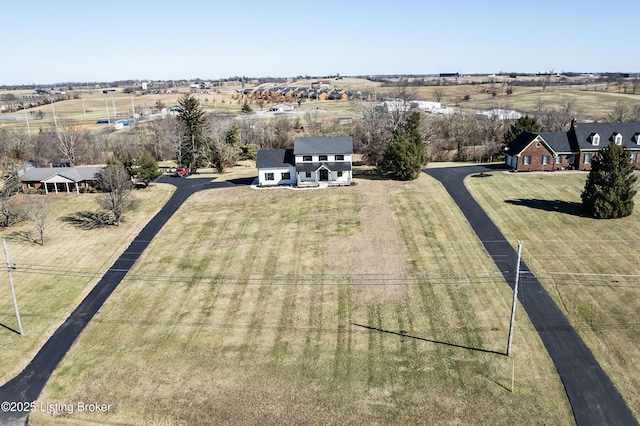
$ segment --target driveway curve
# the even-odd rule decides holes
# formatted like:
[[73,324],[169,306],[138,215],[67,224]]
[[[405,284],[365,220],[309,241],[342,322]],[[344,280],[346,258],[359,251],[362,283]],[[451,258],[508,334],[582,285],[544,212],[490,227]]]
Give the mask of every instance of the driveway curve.
[[[638,423],[628,406],[586,345],[547,292],[526,264],[522,262],[518,297],[544,344],[560,376],[573,411],[574,417],[577,425],[637,425]],[[424,170],[427,174],[440,181],[463,213],[511,288],[515,285],[515,268],[517,261],[517,253],[489,217],[471,195],[464,184],[464,179],[471,174],[496,172],[496,169],[489,166],[468,166]]]
[[[234,186],[234,183],[224,181],[216,182],[210,178],[201,178],[197,177],[183,178],[161,177],[156,182],[173,184],[177,189],[164,206],[147,224],[101,278],[90,292],[47,341],[23,371],[0,388],[0,403],[21,403],[12,407],[22,408],[22,403],[29,403],[36,400],[56,367],[71,347],[79,335],[120,283],[153,239],[189,196],[201,190]],[[29,411],[6,411],[4,404],[0,414],[0,425],[25,425]],[[239,183],[246,184],[243,179]]]

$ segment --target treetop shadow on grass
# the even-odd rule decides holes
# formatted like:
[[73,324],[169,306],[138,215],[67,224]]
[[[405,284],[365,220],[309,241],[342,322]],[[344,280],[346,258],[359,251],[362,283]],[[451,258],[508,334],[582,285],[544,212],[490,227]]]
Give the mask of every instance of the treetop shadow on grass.
[[439,341],[422,337],[412,336],[402,331],[398,332],[394,331],[386,330],[375,327],[354,323],[350,323],[354,326],[363,328],[384,333],[390,334],[422,341],[449,346],[452,347],[469,350],[506,356],[506,352],[503,352],[486,349],[471,347],[448,342]]
[[38,243],[38,240],[34,237],[30,231],[14,231],[7,235],[5,238],[9,241],[19,242]]
[[80,212],[72,213],[61,218],[62,222],[70,224],[80,229],[89,230],[109,226],[107,218],[105,218],[105,212],[99,212],[84,211]]
[[521,199],[515,199],[505,200],[506,203],[552,212],[557,212],[582,217],[589,217],[583,209],[581,203],[575,202],[570,202],[559,200]]

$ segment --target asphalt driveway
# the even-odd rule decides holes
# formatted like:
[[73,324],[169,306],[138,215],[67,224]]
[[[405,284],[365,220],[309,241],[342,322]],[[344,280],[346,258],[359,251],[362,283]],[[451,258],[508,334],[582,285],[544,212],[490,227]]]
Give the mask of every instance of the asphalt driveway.
[[[108,270],[85,298],[48,340],[23,371],[0,388],[0,403],[21,403],[35,401],[38,397],[52,373],[85,327],[120,283],[156,235],[190,195],[202,190],[216,188],[231,187],[235,184],[250,184],[242,180],[236,182],[216,181],[209,178],[201,178],[197,177],[183,178],[165,176],[158,179],[157,182],[175,185],[176,191],[158,213],[153,217]],[[4,404],[0,412],[0,425],[24,425],[29,412],[7,411]],[[22,404],[12,406],[21,408]]]
[[[522,261],[519,289],[519,299],[541,338],[561,378],[574,414],[577,425],[634,425],[638,424],[626,403],[581,338],[526,264]],[[515,283],[515,269],[517,261],[517,253],[484,211],[467,190],[463,181],[470,174],[489,173],[499,171],[492,167],[484,166],[470,166],[435,169],[425,169],[426,173],[441,182],[461,210],[509,285],[513,288]]]

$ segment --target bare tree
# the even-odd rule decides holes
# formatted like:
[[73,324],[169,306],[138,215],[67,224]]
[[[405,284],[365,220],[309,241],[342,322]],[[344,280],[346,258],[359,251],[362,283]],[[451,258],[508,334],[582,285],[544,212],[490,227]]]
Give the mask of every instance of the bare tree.
[[44,237],[45,231],[50,221],[51,213],[46,197],[40,196],[32,195],[29,204],[30,217],[33,222],[39,237],[41,246],[45,243]]
[[125,213],[134,209],[138,206],[138,202],[133,193],[133,183],[128,173],[122,165],[107,165],[100,172],[97,183],[99,188],[104,192],[96,197],[96,201],[100,207],[110,213],[112,217],[107,224],[119,225],[122,218]]
[[0,127],[0,165],[6,168],[11,168],[16,164],[28,159],[33,153],[33,146],[30,140],[31,138],[23,131],[16,128],[8,127]]
[[386,112],[376,109],[374,103],[363,103],[361,110],[362,121],[358,122],[353,128],[354,148],[357,152],[361,153],[369,164],[374,165],[379,164],[391,138],[392,132],[389,119]]
[[434,92],[434,97],[435,95],[436,102],[441,102],[444,95],[444,89],[440,88],[437,88]]
[[51,141],[72,167],[76,164],[76,156],[86,139],[86,132],[70,120],[59,120],[57,126],[53,128],[51,134],[52,134]]
[[208,127],[208,134],[204,141],[203,153],[202,154],[212,166],[216,168],[218,172],[222,173],[226,168],[235,164],[240,157],[241,151],[239,147],[240,129],[239,125],[234,124],[233,120],[225,116],[217,116],[211,115],[207,117]]

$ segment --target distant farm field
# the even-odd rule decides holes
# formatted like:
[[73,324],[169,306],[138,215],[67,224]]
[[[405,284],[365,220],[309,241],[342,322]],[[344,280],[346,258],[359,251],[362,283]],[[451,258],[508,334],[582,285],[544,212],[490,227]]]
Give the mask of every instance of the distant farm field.
[[[497,78],[492,84],[489,77],[460,78],[458,85],[451,79],[440,79],[441,85],[417,86],[408,88],[419,99],[434,101],[439,99],[443,105],[473,112],[495,108],[515,109],[525,114],[534,114],[541,108],[564,109],[568,103],[575,115],[589,119],[604,121],[620,101],[633,106],[640,102],[640,93],[632,94],[630,88],[633,83],[629,80],[622,85],[591,82],[585,85],[579,77],[562,86],[543,86],[540,80],[539,85],[527,86],[513,85],[516,80]],[[109,118],[113,120],[132,117],[133,113],[142,114],[141,119],[158,118],[157,114],[161,108],[174,106],[184,93],[191,93],[190,87],[174,87],[170,93],[154,94],[125,94],[122,87],[113,93],[103,93],[102,89],[78,86],[66,94],[70,99],[7,114],[0,114],[0,125],[19,127],[35,132],[53,126],[57,120],[71,120],[90,130],[104,130],[106,125],[95,124],[97,120]],[[364,93],[375,95],[371,100],[323,100],[303,99],[299,107],[299,113],[283,115],[293,120],[307,114],[318,120],[334,120],[355,118],[362,115],[363,107],[370,108],[385,97],[397,94],[397,87],[382,87],[380,83],[361,78],[346,78],[342,80],[331,80],[331,87],[337,90],[360,91]],[[264,114],[271,106],[283,100],[277,99],[261,102],[243,97],[237,92],[254,86],[226,85],[217,91],[194,93],[205,111],[241,115],[242,101],[248,101],[257,119],[272,119],[274,114]],[[309,87],[312,80],[302,80],[292,83],[282,84],[270,83],[259,86],[267,88],[282,86]],[[34,93],[30,89],[10,92],[17,97]],[[511,90],[511,94],[507,95],[507,87]]]
[[193,195],[171,219],[62,361],[39,400],[63,403],[86,401],[112,405],[108,413],[32,414],[34,424],[74,424],[78,422],[152,424],[521,424],[573,424],[573,417],[562,384],[540,340],[519,307],[513,359],[505,356],[512,293],[468,224],[439,182],[424,174],[413,183],[359,179],[354,187],[304,191],[281,189],[255,190],[245,187],[210,190]]
[[586,173],[571,172],[567,173],[542,173],[518,174],[496,173],[489,179],[467,179],[466,183],[472,193],[499,227],[510,242],[515,245],[518,240],[523,241],[524,259],[577,330],[621,393],[637,418],[640,417],[640,377],[637,367],[640,363],[640,323],[636,314],[640,311],[640,264],[635,255],[640,249],[640,197],[636,198],[635,213],[627,218],[612,220],[597,220],[582,216],[580,196],[585,184]]

